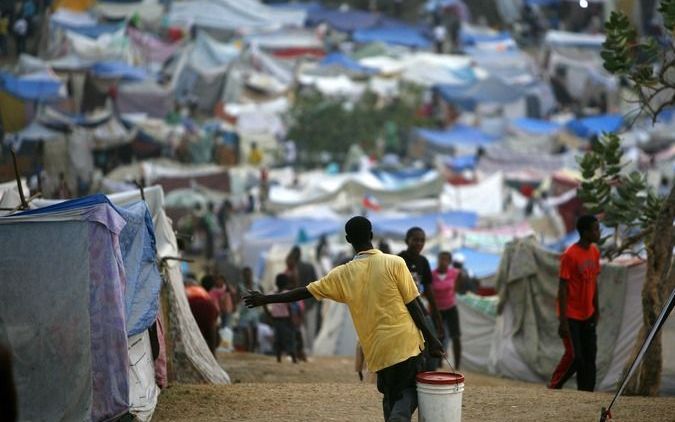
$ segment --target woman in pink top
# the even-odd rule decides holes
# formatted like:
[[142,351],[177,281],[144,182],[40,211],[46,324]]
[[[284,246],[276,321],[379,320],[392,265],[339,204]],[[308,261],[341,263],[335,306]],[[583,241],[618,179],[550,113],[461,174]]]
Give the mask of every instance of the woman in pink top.
[[452,340],[455,369],[459,369],[461,357],[461,349],[459,315],[456,306],[456,291],[459,287],[460,279],[458,270],[450,266],[452,260],[452,256],[450,252],[444,251],[439,253],[438,258],[438,268],[432,271],[432,285],[431,285],[438,309],[447,334],[444,339],[444,349],[447,349],[448,335]]

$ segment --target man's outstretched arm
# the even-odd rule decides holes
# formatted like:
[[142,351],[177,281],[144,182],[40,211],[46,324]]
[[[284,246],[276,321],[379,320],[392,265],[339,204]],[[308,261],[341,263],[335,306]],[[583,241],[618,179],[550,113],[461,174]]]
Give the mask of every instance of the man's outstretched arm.
[[417,298],[406,304],[406,306],[410,314],[418,329],[421,331],[431,355],[436,357],[440,357],[444,356],[444,351],[441,343],[433,332],[433,330],[427,324],[424,312],[419,304],[419,300]]
[[300,287],[286,292],[274,294],[265,295],[257,291],[249,291],[247,295],[243,298],[245,303],[248,308],[252,308],[272,303],[288,303],[311,298],[312,296],[308,289],[305,287]]

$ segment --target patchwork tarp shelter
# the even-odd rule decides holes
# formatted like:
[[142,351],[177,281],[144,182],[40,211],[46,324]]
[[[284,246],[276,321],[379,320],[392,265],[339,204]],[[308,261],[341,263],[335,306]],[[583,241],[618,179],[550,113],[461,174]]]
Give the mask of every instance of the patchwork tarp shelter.
[[4,72],[0,73],[0,89],[5,91],[18,98],[29,101],[51,101],[61,99],[65,97],[65,86],[61,80],[51,71],[41,71],[23,75],[17,76]]
[[[466,369],[487,372],[497,375],[539,383],[546,383],[563,352],[562,344],[557,334],[558,321],[555,313],[555,301],[558,284],[559,255],[542,249],[532,237],[513,241],[504,251],[497,276],[497,287],[504,311],[498,316],[482,312],[480,323],[469,317],[464,307],[459,307],[463,338],[468,335],[483,338],[480,347],[464,347],[463,356]],[[645,273],[644,265],[631,262],[604,265],[598,282],[600,315],[598,331],[598,356],[597,360],[598,376],[597,388],[602,391],[613,390],[621,377],[623,369],[633,349],[634,342],[641,325],[641,291]],[[675,366],[672,359],[665,358],[662,377],[663,391],[672,393],[675,377]],[[672,356],[675,330],[675,323],[668,321],[664,331],[663,343],[665,356]],[[487,337],[492,338],[487,348]]]
[[183,101],[194,101],[200,110],[212,111],[215,105],[221,98],[224,87],[225,77],[230,65],[239,55],[240,51],[235,45],[218,42],[201,30],[197,36],[196,41],[185,49],[178,60],[173,76],[171,87],[177,99]]
[[306,20],[308,25],[315,26],[321,23],[325,23],[336,30],[343,32],[349,32],[372,27],[377,25],[383,21],[382,15],[360,10],[342,10],[322,8],[320,9],[309,9]]
[[[15,379],[19,400],[19,412],[21,420],[106,420],[125,414],[129,408],[129,390],[127,342],[124,300],[124,289],[126,281],[118,239],[125,224],[124,220],[103,196],[95,196],[80,200],[0,219],[0,238],[5,245],[14,245],[0,256],[5,286],[0,294],[1,312],[0,337],[15,357]],[[63,239],[68,239],[68,247],[54,247],[63,244]]]

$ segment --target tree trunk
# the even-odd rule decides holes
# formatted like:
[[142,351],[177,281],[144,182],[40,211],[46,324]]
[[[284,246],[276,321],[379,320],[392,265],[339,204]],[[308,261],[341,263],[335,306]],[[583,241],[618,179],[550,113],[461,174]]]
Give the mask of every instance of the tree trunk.
[[[675,286],[675,273],[672,263],[672,253],[674,236],[673,229],[673,220],[675,216],[675,185],[671,190],[654,224],[654,232],[646,242],[647,254],[647,269],[646,278],[642,293],[643,317],[643,325],[637,338],[631,358],[627,363],[624,374],[627,372],[659,315],[666,299]],[[625,390],[626,395],[656,396],[660,388],[662,364],[662,355],[661,336],[659,332],[654,338],[652,343]]]

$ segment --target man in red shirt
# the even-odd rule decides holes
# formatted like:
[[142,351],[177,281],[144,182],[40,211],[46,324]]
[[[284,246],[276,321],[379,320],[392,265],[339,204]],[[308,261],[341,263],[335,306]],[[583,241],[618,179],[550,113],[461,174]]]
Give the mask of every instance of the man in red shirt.
[[559,334],[563,341],[565,352],[554,372],[548,387],[554,389],[560,389],[569,378],[577,372],[577,389],[583,391],[594,391],[596,377],[596,325],[598,318],[597,278],[600,271],[600,253],[596,245],[600,239],[599,221],[593,215],[585,215],[578,218],[576,226],[580,240],[568,248],[561,257],[558,298]]

